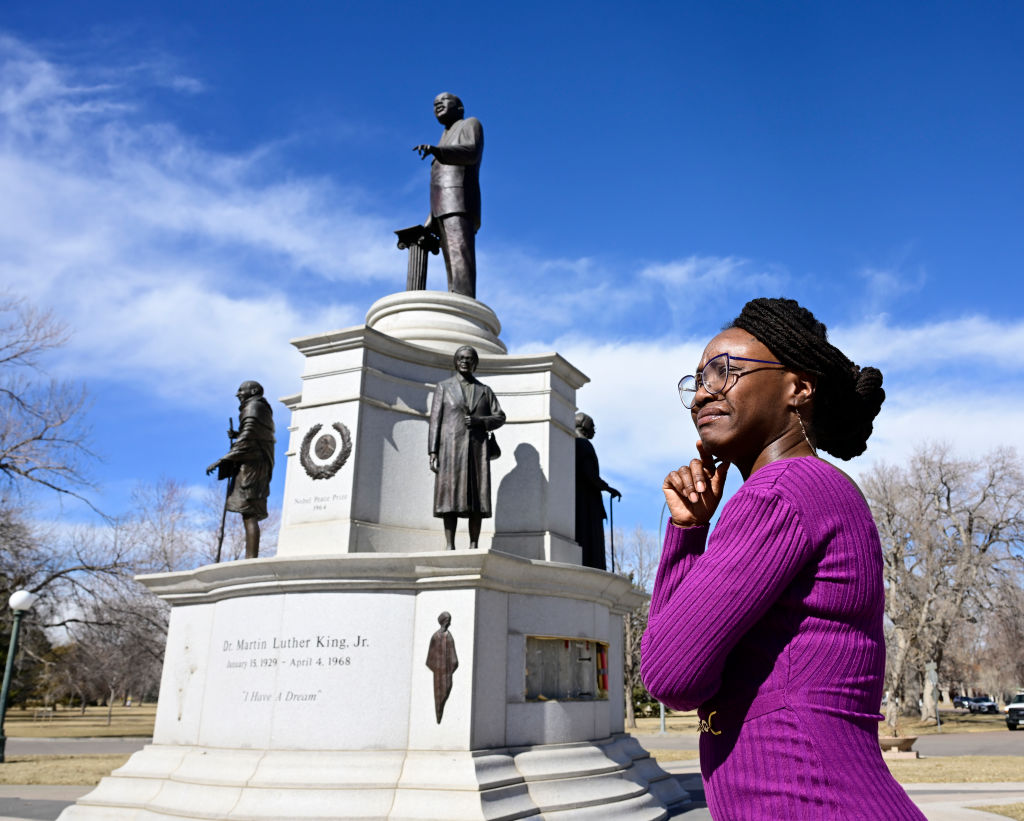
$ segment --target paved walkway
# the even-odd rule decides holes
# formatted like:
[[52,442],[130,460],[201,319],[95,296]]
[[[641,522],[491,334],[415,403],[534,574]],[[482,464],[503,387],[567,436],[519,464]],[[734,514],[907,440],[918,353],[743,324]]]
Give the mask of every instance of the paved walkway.
[[0,821],[54,821],[65,808],[90,791],[92,787],[70,786],[56,786],[0,785]]
[[920,736],[914,746],[923,756],[982,755],[1011,755],[1024,756],[1024,734],[1020,731],[1005,730],[971,733],[948,733]]
[[[930,821],[1006,821],[1005,817],[970,809],[971,806],[1024,802],[1024,782],[1000,784],[935,784],[905,785],[908,793]],[[92,789],[87,787],[53,786],[0,786],[0,821],[54,821],[63,810]],[[688,790],[694,802],[692,807],[673,817],[686,821],[711,821],[711,816],[705,805],[699,772],[687,762],[669,762],[664,768],[679,779],[681,786]]]
[[[1006,821],[1006,817],[971,809],[972,806],[986,806],[1024,802],[1024,781],[1020,782],[990,784],[978,783],[930,784],[909,784],[903,785],[910,797],[930,821]],[[711,821],[711,816],[706,806],[699,771],[699,764],[695,761],[669,762],[663,765],[665,770],[677,777],[681,786],[689,791],[695,806],[672,817],[684,821]]]
[[36,739],[8,738],[6,748],[6,755],[65,755],[130,754],[138,751],[151,742],[152,738],[134,737],[109,738],[97,737],[95,738],[58,738]]

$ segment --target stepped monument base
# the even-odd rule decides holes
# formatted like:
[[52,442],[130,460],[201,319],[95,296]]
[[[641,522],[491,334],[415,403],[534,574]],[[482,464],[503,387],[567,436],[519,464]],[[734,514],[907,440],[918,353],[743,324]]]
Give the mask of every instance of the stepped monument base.
[[[580,550],[574,539],[574,394],[587,378],[558,355],[508,356],[493,311],[468,297],[419,291],[385,297],[372,307],[366,325],[295,340],[306,359],[301,393],[283,400],[292,412],[279,549],[276,558],[246,560],[139,578],[172,608],[153,742],[61,815],[62,821],[142,819],[434,819],[661,819],[690,802],[687,794],[623,729],[623,616],[643,601],[626,578],[580,566]],[[444,551],[440,520],[432,516],[433,478],[426,455],[427,416],[434,385],[451,374],[453,350],[470,343],[480,352],[479,372],[498,397],[509,421],[497,431],[503,454],[491,464],[495,516],[485,520],[479,550]]]

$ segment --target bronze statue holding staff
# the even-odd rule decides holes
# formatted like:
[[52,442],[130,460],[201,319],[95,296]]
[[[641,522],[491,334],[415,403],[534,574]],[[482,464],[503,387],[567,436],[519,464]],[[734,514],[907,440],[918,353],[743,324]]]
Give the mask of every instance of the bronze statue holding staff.
[[[576,435],[576,494],[575,527],[576,540],[582,549],[582,566],[606,570],[604,531],[604,521],[607,517],[603,503],[602,492],[608,492],[612,499],[621,498],[621,493],[606,482],[600,475],[599,461],[592,443],[596,430],[594,420],[587,414],[580,412],[575,415]],[[614,534],[612,534],[613,542],[612,557],[614,566]]]
[[274,461],[275,432],[271,407],[263,396],[263,387],[256,381],[246,381],[241,384],[236,395],[239,401],[239,431],[229,430],[228,435],[232,442],[229,452],[206,469],[207,476],[217,469],[219,479],[234,479],[226,501],[225,510],[242,514],[246,540],[246,558],[258,558],[260,538],[259,522],[268,517],[266,501],[268,496]]

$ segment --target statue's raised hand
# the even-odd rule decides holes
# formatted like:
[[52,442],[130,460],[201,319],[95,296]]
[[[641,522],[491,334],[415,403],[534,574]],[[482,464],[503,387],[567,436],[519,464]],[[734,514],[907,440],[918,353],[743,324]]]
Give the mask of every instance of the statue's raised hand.
[[436,146],[425,144],[421,144],[414,147],[413,150],[418,152],[421,160],[427,156],[435,153]]

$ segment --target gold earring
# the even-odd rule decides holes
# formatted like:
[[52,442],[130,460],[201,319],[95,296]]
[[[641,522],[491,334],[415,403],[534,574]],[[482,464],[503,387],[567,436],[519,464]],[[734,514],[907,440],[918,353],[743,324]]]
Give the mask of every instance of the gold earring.
[[814,445],[811,441],[809,437],[802,419],[802,417],[798,409],[794,407],[794,411],[797,417],[800,428],[807,443],[816,457],[817,457],[817,451]]

